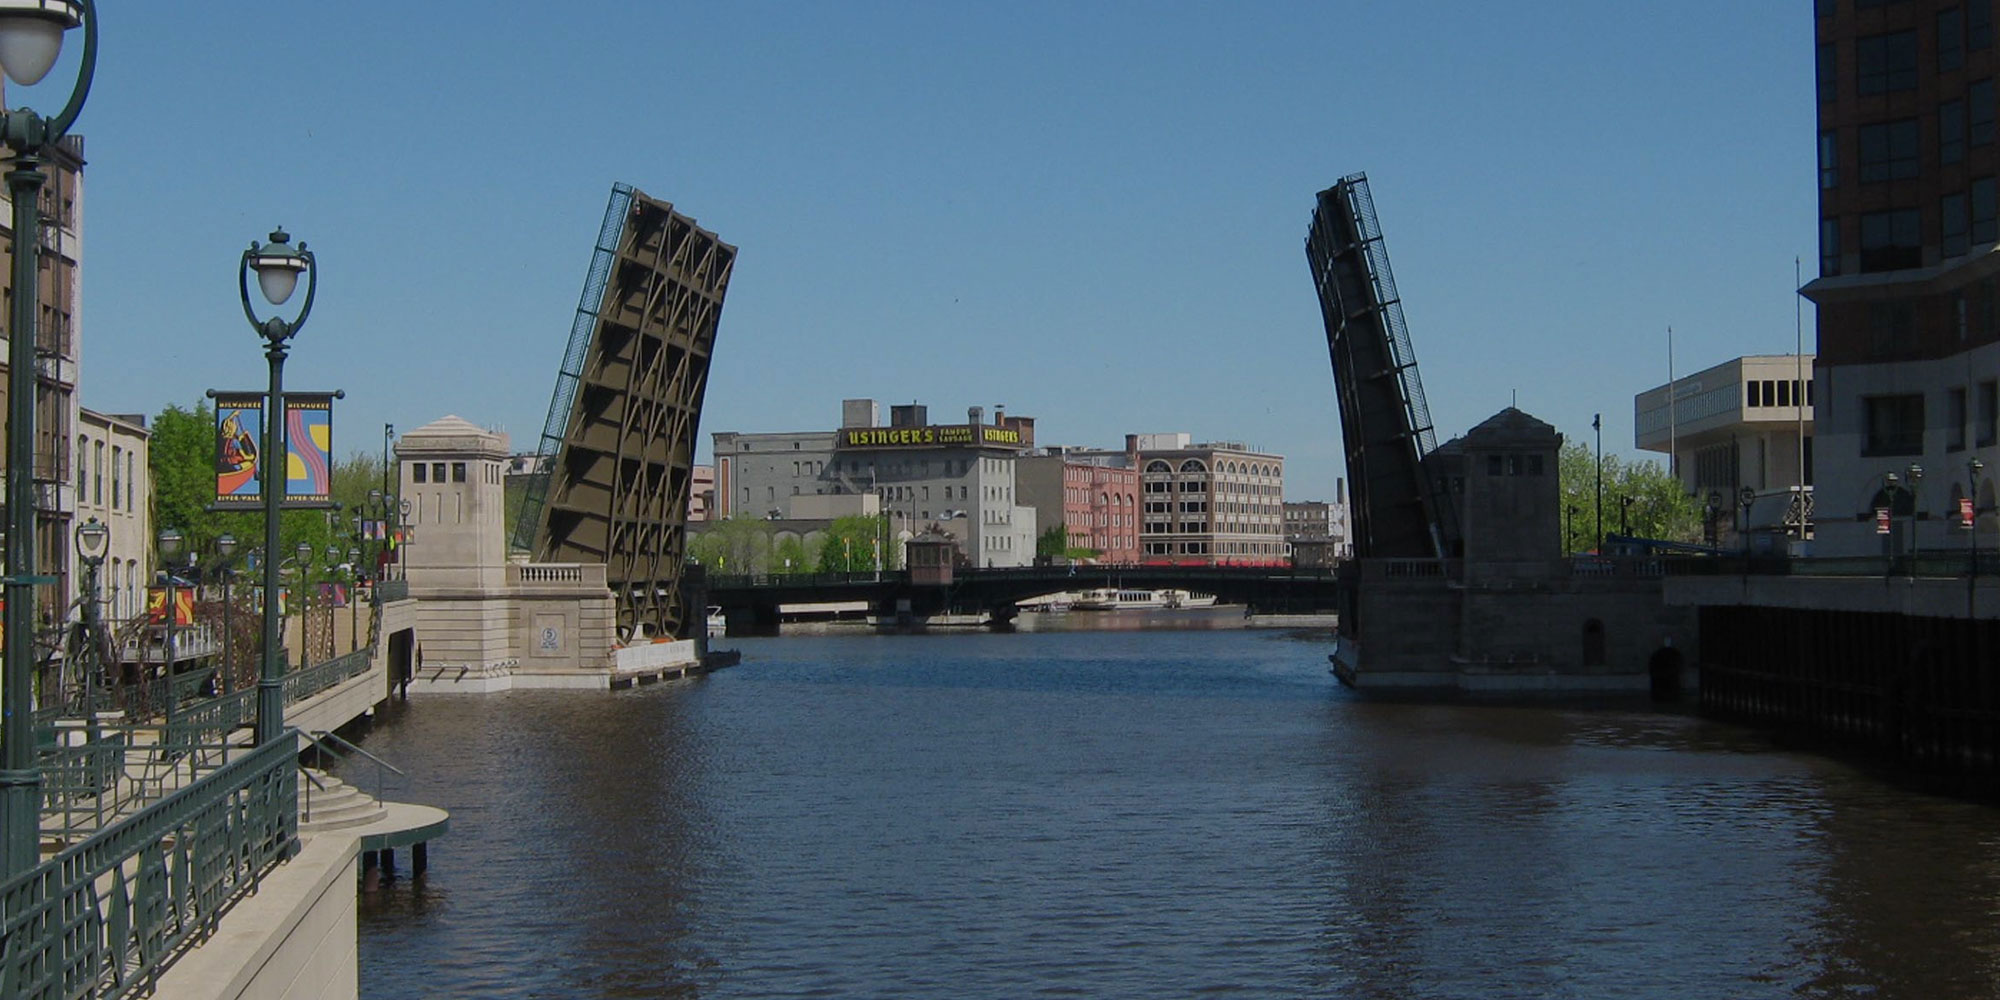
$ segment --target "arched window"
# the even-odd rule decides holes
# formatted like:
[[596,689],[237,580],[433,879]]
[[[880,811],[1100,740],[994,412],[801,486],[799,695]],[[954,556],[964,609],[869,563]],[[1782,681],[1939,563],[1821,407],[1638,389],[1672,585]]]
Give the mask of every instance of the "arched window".
[[1166,462],[1159,460],[1155,460],[1148,463],[1145,469],[1146,473],[1167,473],[1172,471],[1170,466]]
[[1207,467],[1200,461],[1196,459],[1187,459],[1180,464],[1179,471],[1183,473],[1203,473],[1207,471]]

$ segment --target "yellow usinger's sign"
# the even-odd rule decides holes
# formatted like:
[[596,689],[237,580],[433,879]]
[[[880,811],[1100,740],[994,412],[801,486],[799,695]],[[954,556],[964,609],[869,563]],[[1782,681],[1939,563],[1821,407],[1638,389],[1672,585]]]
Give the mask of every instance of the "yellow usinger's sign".
[[893,448],[982,445],[1019,447],[1023,443],[1020,431],[1012,428],[977,425],[934,425],[919,427],[868,428],[850,428],[841,430],[839,441],[842,448]]

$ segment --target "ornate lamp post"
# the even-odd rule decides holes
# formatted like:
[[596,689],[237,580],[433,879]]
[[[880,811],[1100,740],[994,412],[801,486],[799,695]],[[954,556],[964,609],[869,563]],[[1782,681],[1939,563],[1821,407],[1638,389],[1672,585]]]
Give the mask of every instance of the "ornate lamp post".
[[1747,558],[1750,553],[1751,510],[1756,496],[1755,491],[1750,487],[1744,486],[1739,489],[1738,498],[1738,503],[1742,511],[1742,519],[1741,528],[1743,544],[1743,554]]
[[310,543],[301,542],[296,545],[293,557],[282,564],[292,571],[293,589],[289,592],[293,598],[287,601],[287,611],[296,611],[300,624],[300,643],[297,668],[302,670],[309,665],[309,649],[306,639],[308,627],[309,609],[308,573],[314,550]]
[[102,667],[100,635],[99,570],[108,553],[110,533],[106,525],[93,517],[77,527],[74,536],[75,551],[85,570],[83,617],[84,632],[89,651],[82,657],[84,664],[84,708],[92,742],[96,740],[97,720],[96,681]]
[[66,30],[82,25],[85,41],[77,81],[61,111],[49,119],[26,107],[0,112],[0,135],[13,155],[6,181],[12,203],[11,260],[13,297],[9,318],[6,496],[7,528],[3,659],[0,664],[0,832],[0,880],[14,876],[38,866],[41,783],[34,747],[32,674],[35,585],[54,581],[37,575],[35,469],[34,459],[38,300],[39,194],[47,176],[40,171],[44,151],[62,139],[82,109],[94,71],[98,33],[93,0],[0,0],[0,73],[24,88],[40,81],[56,63]]
[[1916,570],[1915,559],[1917,554],[1918,540],[1918,523],[1917,489],[1924,475],[1924,471],[1920,464],[1913,462],[1907,467],[1908,486],[1911,496],[1910,535],[1910,575],[1914,577]]
[[1976,578],[1978,569],[1978,555],[1976,527],[1978,486],[1980,474],[1983,470],[1983,463],[1976,456],[1967,459],[1968,491],[1966,496],[1964,525],[1968,538],[1968,570],[1971,577]]
[[[264,565],[263,658],[258,685],[256,740],[259,746],[279,737],[283,730],[283,680],[285,661],[276,597],[279,586],[280,514],[286,480],[287,451],[282,371],[289,343],[308,319],[316,293],[316,261],[302,240],[295,250],[284,230],[274,229],[266,246],[254,242],[242,255],[239,271],[239,290],[245,316],[265,341],[270,374],[264,418],[265,440],[258,470],[265,515]],[[283,305],[292,295],[301,272],[307,277],[306,294],[297,317],[289,321],[277,316],[260,321],[251,302],[249,283],[253,270],[262,296],[273,306]]]
[[216,546],[220,559],[219,569],[223,582],[223,649],[220,685],[219,692],[224,695],[232,693],[234,685],[232,581],[235,572],[231,560],[239,544],[233,533],[224,533],[216,539]]
[[177,655],[176,646],[176,628],[178,615],[177,584],[175,571],[183,545],[183,536],[179,530],[171,527],[160,531],[156,539],[163,568],[161,572],[165,580],[164,655],[164,709],[169,728],[173,725],[177,714],[178,698],[175,676]]

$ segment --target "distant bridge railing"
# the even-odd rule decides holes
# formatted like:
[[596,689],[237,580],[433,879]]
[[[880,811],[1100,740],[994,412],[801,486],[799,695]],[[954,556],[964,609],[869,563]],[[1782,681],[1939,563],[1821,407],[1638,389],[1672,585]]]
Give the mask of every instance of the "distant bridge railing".
[[370,669],[374,651],[373,647],[363,647],[347,654],[286,674],[284,678],[284,700],[287,705],[303,700],[337,685]]
[[1925,551],[1916,554],[1821,557],[1792,557],[1782,554],[1723,555],[1704,559],[1678,559],[1669,562],[1668,575],[1703,576],[1892,577],[1943,579],[2000,575],[2000,553],[1990,550],[1978,551]]
[[[1237,566],[1055,565],[1022,567],[961,567],[954,570],[954,581],[1041,582],[1116,580],[1124,577],[1184,581],[1265,579],[1282,580],[1331,580],[1339,577],[1339,568],[1271,566],[1259,567]],[[907,570],[892,570],[827,573],[823,572],[732,574],[710,574],[707,578],[709,590],[726,590],[771,587],[802,588],[852,586],[907,580]]]

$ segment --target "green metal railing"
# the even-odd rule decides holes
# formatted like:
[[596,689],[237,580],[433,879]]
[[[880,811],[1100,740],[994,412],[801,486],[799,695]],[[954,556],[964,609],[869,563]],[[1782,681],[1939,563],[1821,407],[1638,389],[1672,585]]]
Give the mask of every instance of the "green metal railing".
[[98,739],[81,744],[44,747],[38,755],[38,765],[43,777],[41,830],[44,836],[67,836],[81,830],[98,830],[120,813],[120,787],[125,776],[131,737],[127,732],[101,733]]
[[151,990],[167,963],[184,949],[210,935],[228,906],[255,889],[267,872],[297,851],[297,732],[288,730],[280,737],[235,758],[202,780],[179,790],[0,886],[0,997],[28,1000],[117,1000]]
[[287,705],[306,699],[367,671],[372,664],[373,648],[365,647],[343,655],[287,674],[284,678],[284,700]]

